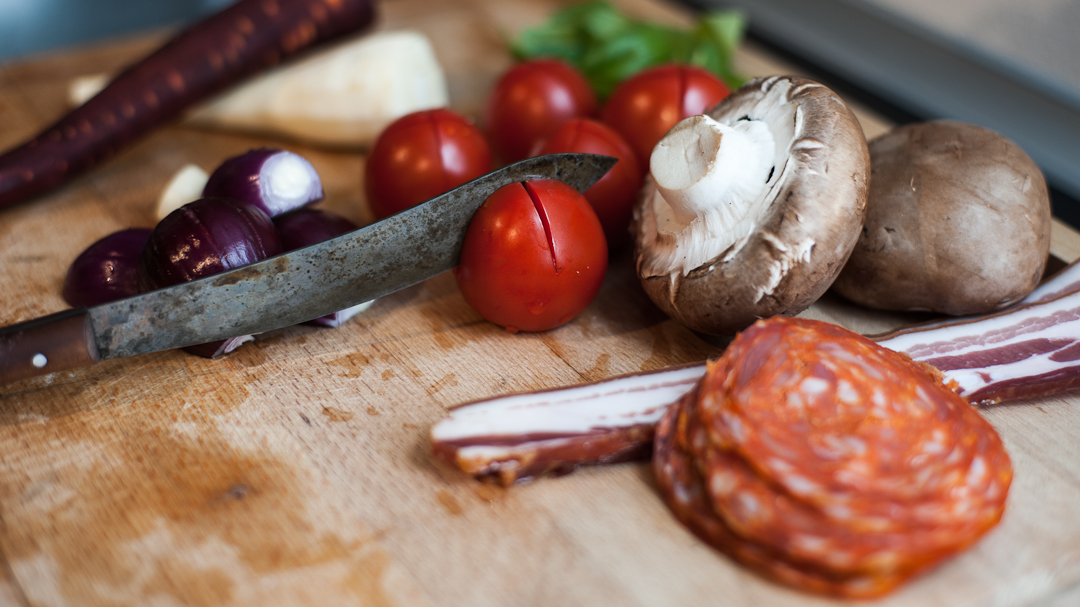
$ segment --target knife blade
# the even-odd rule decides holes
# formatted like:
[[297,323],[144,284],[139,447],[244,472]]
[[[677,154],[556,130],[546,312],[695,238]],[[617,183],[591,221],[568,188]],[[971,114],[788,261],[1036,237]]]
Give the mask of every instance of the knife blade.
[[583,192],[615,165],[615,158],[590,154],[553,154],[527,159],[493,171],[410,209],[336,238],[223,273],[90,308],[68,310],[0,329],[0,383],[93,364],[103,360],[132,356],[268,331],[298,324],[402,289],[456,267],[469,220],[485,199],[502,186],[531,179],[558,179]]

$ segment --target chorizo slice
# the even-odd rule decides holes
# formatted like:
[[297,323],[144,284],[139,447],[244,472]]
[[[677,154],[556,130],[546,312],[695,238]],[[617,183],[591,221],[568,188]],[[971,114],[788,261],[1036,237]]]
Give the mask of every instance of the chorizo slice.
[[770,577],[807,590],[848,597],[880,596],[916,573],[971,544],[1000,520],[1012,474],[1011,464],[996,431],[964,401],[921,366],[836,326],[802,319],[776,318],[759,322],[739,336],[719,360],[709,364],[701,383],[663,417],[656,434],[654,464],[662,494],[678,519],[711,545]]
[[694,399],[688,394],[684,399],[672,406],[658,424],[655,437],[653,465],[661,495],[677,519],[702,540],[767,578],[801,589],[824,594],[856,598],[879,596],[902,582],[906,576],[843,575],[817,567],[811,563],[802,563],[785,559],[782,554],[763,545],[743,539],[732,532],[716,514],[707,497],[703,482],[689,449],[687,410],[692,412]]
[[[904,529],[920,525],[968,524],[976,511],[995,521],[1012,472],[1006,454],[991,426],[968,404],[910,360],[839,327],[812,321],[779,319],[754,328],[718,364],[731,366],[722,372],[725,385],[702,391],[701,414],[712,435],[754,468],[756,473],[840,521],[873,529]],[[935,502],[964,502],[965,508],[933,508]]]

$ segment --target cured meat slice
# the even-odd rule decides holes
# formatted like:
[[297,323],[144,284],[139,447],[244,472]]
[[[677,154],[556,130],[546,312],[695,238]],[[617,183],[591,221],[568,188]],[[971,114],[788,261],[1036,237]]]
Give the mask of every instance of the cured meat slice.
[[794,587],[813,592],[848,597],[869,597],[881,595],[901,582],[902,576],[843,576],[805,564],[787,561],[779,553],[755,542],[738,538],[716,514],[708,500],[702,478],[689,452],[688,424],[686,414],[694,405],[696,394],[687,396],[670,408],[658,424],[655,436],[653,466],[661,495],[677,519],[702,540],[748,567],[765,576]]
[[1080,263],[1075,261],[1056,273],[1039,286],[1014,307],[1026,304],[1047,301],[1075,291],[1080,290]]
[[[504,484],[546,473],[566,473],[581,465],[620,462],[647,456],[655,422],[662,412],[706,372],[704,363],[642,374],[628,375],[586,385],[498,398],[459,406],[433,428],[431,436],[435,454],[475,476],[493,478]],[[930,365],[965,398],[977,404],[1052,394],[1080,387],[1080,265],[1074,262],[1050,279],[1017,306],[992,315],[910,327],[875,339],[880,344]],[[918,459],[923,475],[946,485],[952,481],[931,471],[932,466],[946,463],[940,456],[957,436],[942,427],[922,447],[931,451]],[[835,357],[846,361],[829,364],[861,373],[862,379],[875,379],[879,371],[863,364],[858,356],[847,354],[840,348]],[[855,441],[837,442],[827,436],[814,448],[823,453],[865,448]],[[882,398],[882,391],[872,389],[860,396],[872,404]],[[852,393],[851,382],[839,382],[837,396]],[[872,480],[879,485],[894,482],[889,476]],[[835,375],[834,371],[823,365],[823,373]],[[956,459],[961,452],[948,451]]]
[[974,403],[991,403],[1006,400],[1044,396],[1080,387],[1080,290],[1049,299],[1060,289],[1055,288],[1033,303],[984,317],[905,329],[876,340],[884,347],[907,354],[913,359],[937,367],[948,380],[956,382],[960,394]]
[[479,478],[492,479],[504,485],[548,473],[561,474],[571,472],[576,466],[648,459],[655,424],[669,404],[687,392],[701,377],[700,364],[620,377],[565,389],[513,395],[464,404],[451,410],[447,417],[434,425],[430,433],[434,455]]
[[663,419],[655,443],[654,460],[662,491],[677,517],[716,548],[775,578],[809,590],[851,597],[879,596],[913,574],[972,543],[1000,520],[1012,474],[1010,461],[994,429],[926,368],[842,328],[812,320],[777,318],[758,322],[737,338],[718,361],[710,364],[699,388]]

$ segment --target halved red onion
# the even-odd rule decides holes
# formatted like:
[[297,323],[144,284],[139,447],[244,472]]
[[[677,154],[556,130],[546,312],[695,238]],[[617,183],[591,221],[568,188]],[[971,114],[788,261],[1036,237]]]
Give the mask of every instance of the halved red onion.
[[62,295],[65,301],[73,307],[91,307],[138,294],[137,269],[140,256],[151,234],[151,228],[131,228],[108,235],[94,243],[76,257],[69,268],[64,281]]
[[[304,208],[274,218],[273,221],[277,229],[284,251],[290,251],[328,240],[344,233],[357,229],[356,225],[348,219],[324,210]],[[336,328],[356,314],[370,307],[373,302],[365,302],[355,306],[309,321],[307,324]]]
[[283,250],[287,252],[327,240],[358,228],[356,224],[344,217],[325,210],[306,208],[272,218],[278,233]]
[[[140,291],[145,292],[209,276],[256,262],[281,252],[281,244],[272,220],[257,207],[232,200],[219,198],[204,198],[185,205],[170,214],[155,227],[139,259],[137,278]],[[187,352],[211,358],[231,351],[251,338],[245,336],[186,348]]]
[[321,181],[315,169],[306,159],[292,152],[270,148],[260,148],[226,160],[211,174],[203,191],[203,198],[218,197],[231,199],[254,205],[271,217],[297,209],[324,197]]

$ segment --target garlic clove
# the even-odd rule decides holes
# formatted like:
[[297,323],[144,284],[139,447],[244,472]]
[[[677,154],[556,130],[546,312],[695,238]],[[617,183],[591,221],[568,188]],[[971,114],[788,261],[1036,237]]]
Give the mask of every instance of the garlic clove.
[[160,195],[155,216],[158,222],[177,209],[186,204],[202,197],[203,190],[209,178],[209,174],[198,166],[189,164],[182,167],[170,180]]

